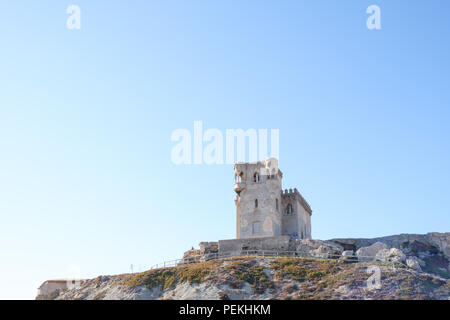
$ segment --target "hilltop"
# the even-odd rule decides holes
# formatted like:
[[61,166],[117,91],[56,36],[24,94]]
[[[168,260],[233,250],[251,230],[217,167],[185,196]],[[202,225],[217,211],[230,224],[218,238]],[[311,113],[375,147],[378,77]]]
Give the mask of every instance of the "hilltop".
[[450,299],[450,233],[430,233],[425,235],[410,235],[406,234],[372,239],[334,239],[326,241],[305,239],[292,242],[295,246],[295,257],[264,257],[260,255],[236,256],[214,259],[210,258],[217,248],[217,243],[201,243],[200,250],[191,250],[186,253],[177,267],[152,269],[141,273],[104,276],[82,281],[78,288],[69,290],[64,288],[54,289],[38,296],[37,299],[78,299],[82,300],[121,299],[135,300],[152,299],[333,299]]

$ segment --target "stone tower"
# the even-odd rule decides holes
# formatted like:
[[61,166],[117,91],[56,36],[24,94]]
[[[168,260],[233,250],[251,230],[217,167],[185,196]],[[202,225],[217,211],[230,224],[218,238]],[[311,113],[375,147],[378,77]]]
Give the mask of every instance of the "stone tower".
[[296,189],[282,192],[282,173],[278,167],[278,160],[274,158],[270,158],[264,161],[249,163],[239,163],[234,164],[235,180],[234,189],[237,195],[235,202],[236,206],[237,228],[237,239],[268,237],[287,235],[293,238],[311,238],[311,221],[310,217],[312,213],[310,206]]
[[282,173],[278,169],[277,160],[273,158],[267,160],[253,163],[236,163],[234,167],[235,173],[235,185],[234,189],[237,194],[235,202],[237,210],[237,239],[244,238],[261,237],[277,235],[281,235],[281,185]]

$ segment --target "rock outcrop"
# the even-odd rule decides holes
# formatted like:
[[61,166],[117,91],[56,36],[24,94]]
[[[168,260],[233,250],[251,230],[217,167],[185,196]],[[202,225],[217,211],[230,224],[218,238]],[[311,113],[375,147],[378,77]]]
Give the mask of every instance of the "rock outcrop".
[[450,233],[438,233],[434,232],[423,235],[415,234],[404,234],[370,239],[358,238],[354,239],[348,238],[332,239],[328,241],[341,246],[346,250],[355,250],[359,256],[369,256],[369,258],[361,258],[360,261],[370,261],[375,251],[377,255],[380,249],[390,249],[394,248],[402,251],[395,251],[399,254],[395,257],[387,258],[391,253],[384,251],[379,254],[379,259],[400,261],[404,264],[407,256],[411,263],[417,270],[417,264],[411,261],[416,261],[419,265],[423,272],[433,273],[445,278],[450,278]]
[[218,243],[216,242],[201,242],[199,245],[200,249],[196,249],[192,248],[192,249],[185,252],[182,259],[181,264],[185,264],[188,263],[205,261],[217,258],[218,254]]
[[356,262],[358,261],[356,256],[355,255],[354,251],[350,250],[345,250],[344,252],[343,250],[341,257],[339,258],[341,261],[350,262]]
[[427,247],[431,250],[435,250],[439,251],[448,258],[450,258],[450,232],[440,233],[432,232],[424,235],[416,234],[403,234],[369,239],[365,238],[339,238],[328,240],[341,246],[346,250],[353,250],[355,251],[362,247],[367,247],[377,242],[385,243],[390,248],[396,248],[401,249],[417,247],[421,245]]
[[422,271],[419,259],[417,257],[411,256],[413,257],[408,257],[406,260],[406,265],[411,268],[417,271]]
[[384,249],[388,249],[387,245],[381,242],[375,242],[375,243],[371,245],[366,247],[362,247],[357,250],[356,253],[357,256],[359,261],[369,261],[374,260],[376,256],[379,251]]
[[298,256],[310,256],[314,257],[327,259],[328,258],[336,258],[340,257],[341,253],[342,253],[343,249],[342,247],[333,243],[328,243],[324,241],[318,240],[304,239],[299,240],[295,240],[293,245]]
[[385,262],[403,263],[406,259],[406,255],[402,252],[402,250],[396,248],[392,248],[390,249],[383,249],[377,252],[376,257],[375,255],[375,260]]

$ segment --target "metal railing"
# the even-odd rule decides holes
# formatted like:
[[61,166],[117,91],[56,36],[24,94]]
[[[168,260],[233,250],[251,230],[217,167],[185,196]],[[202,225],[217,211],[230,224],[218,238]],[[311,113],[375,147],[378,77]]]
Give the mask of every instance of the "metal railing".
[[[320,253],[315,255],[308,253],[304,253],[296,251],[286,251],[264,250],[240,250],[239,253],[233,252],[218,254],[220,253],[212,253],[188,257],[180,259],[166,261],[153,265],[149,268],[150,270],[154,269],[163,268],[174,267],[182,265],[190,264],[220,259],[227,259],[245,256],[253,256],[267,258],[292,257],[299,258],[325,259],[332,260],[339,260],[347,262],[369,262],[377,259],[373,256],[358,256],[354,255],[350,256],[343,256],[340,254]],[[406,267],[406,265],[400,262],[394,262],[397,263]],[[384,261],[377,260],[377,261],[382,262]]]

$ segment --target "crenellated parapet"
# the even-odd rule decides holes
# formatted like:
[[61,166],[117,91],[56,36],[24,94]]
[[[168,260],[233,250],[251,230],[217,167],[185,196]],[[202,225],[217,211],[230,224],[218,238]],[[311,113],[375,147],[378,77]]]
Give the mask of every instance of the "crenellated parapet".
[[295,189],[286,189],[281,191],[281,197],[285,199],[298,200],[299,202],[306,211],[311,215],[312,215],[312,210],[309,204],[303,197],[297,189],[298,188],[293,188]]

